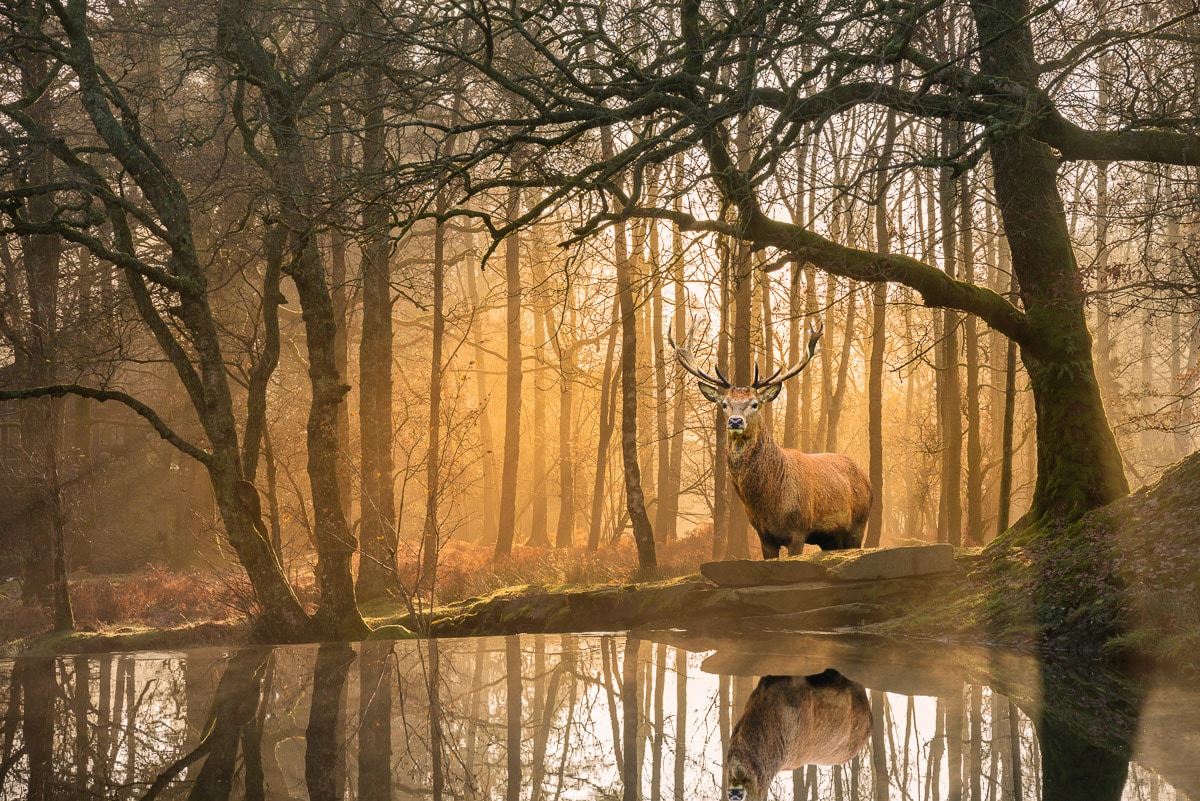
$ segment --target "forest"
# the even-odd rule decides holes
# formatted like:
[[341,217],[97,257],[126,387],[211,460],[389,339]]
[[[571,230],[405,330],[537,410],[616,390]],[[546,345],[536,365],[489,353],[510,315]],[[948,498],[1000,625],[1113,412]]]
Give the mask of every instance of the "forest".
[[676,346],[690,345],[699,366],[742,386],[802,360],[815,330],[822,334],[812,360],[761,413],[782,446],[849,455],[869,476],[874,496],[864,546],[940,543],[976,548],[1029,531],[1054,539],[1086,515],[1148,484],[1195,449],[1200,375],[1200,173],[1200,18],[1189,0],[931,0],[557,0],[548,3],[303,1],[15,0],[0,8],[0,533],[5,640],[27,635],[16,620],[66,632],[142,595],[172,597],[173,624],[236,611],[274,642],[364,638],[372,603],[400,601],[410,612],[512,584],[622,582],[694,573],[702,560],[757,558],[756,539],[731,483],[725,422],[678,362]]

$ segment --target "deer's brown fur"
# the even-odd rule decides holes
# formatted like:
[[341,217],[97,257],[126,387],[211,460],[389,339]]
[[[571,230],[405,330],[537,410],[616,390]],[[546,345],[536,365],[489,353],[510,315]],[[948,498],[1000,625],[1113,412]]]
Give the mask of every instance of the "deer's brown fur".
[[869,739],[872,715],[865,688],[831,669],[820,674],[806,677],[765,676],[750,695],[744,713],[733,728],[725,766],[725,783],[729,801],[758,801],[766,799],[771,782],[780,771],[795,769],[808,764],[833,765],[850,761]]
[[[872,490],[868,477],[853,461],[844,455],[827,453],[809,454],[777,445],[759,411],[759,405],[773,399],[778,390],[757,390],[747,387],[733,387],[724,394],[722,402],[729,428],[729,464],[734,487],[760,540],[764,558],[776,558],[784,546],[790,554],[798,554],[807,542],[826,550],[860,548],[872,501]],[[739,419],[743,422],[739,429],[731,424]]]

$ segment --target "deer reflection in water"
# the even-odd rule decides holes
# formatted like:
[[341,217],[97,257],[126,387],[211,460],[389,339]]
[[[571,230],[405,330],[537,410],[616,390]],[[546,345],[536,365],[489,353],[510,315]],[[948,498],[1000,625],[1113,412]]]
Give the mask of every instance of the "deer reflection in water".
[[831,668],[822,673],[804,677],[764,676],[750,696],[744,712],[733,729],[725,766],[725,785],[728,789],[728,801],[765,801],[771,783],[777,773],[810,764],[827,765],[841,764],[852,759],[867,741],[871,733],[872,715],[865,688]]

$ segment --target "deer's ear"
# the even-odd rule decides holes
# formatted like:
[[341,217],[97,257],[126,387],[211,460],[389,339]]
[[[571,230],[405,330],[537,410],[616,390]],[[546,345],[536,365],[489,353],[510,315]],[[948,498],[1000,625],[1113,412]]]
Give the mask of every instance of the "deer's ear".
[[782,387],[782,384],[772,384],[759,391],[758,396],[760,401],[764,403],[768,403],[776,399],[780,392]]
[[698,382],[698,386],[704,397],[714,403],[719,403],[723,401],[724,397],[724,393],[718,388],[703,382]]

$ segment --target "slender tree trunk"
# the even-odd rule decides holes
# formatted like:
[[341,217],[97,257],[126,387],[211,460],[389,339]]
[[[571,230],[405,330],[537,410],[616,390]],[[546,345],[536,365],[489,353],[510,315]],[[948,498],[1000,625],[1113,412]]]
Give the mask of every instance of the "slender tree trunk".
[[[344,377],[349,375],[349,338],[350,314],[349,277],[347,267],[347,238],[340,227],[345,221],[338,218],[329,233],[331,293],[336,324],[334,349],[338,374]],[[342,131],[346,128],[343,104],[335,99],[330,105],[330,119],[331,131],[329,139],[330,182],[341,182],[350,167],[346,158]],[[339,405],[337,421],[337,439],[348,448],[339,454],[338,471],[341,505],[347,517],[351,516],[352,502],[350,457],[348,447],[350,440],[350,424],[349,403]],[[369,120],[366,126],[366,137],[377,140],[381,138],[378,112],[368,112],[376,118],[374,126]],[[335,213],[344,214],[343,204],[337,203]],[[378,71],[370,77],[378,88]],[[364,165],[370,170],[378,165]],[[253,481],[253,476],[248,474],[247,479]]]
[[[520,420],[523,373],[521,337],[521,305],[522,291],[520,271],[520,247],[519,234],[513,231],[505,242],[505,269],[507,293],[506,316],[507,344],[505,430],[500,502],[495,558],[510,556],[515,535],[517,482],[520,459]],[[509,217],[515,217],[520,207],[520,190],[514,188],[509,195]]]
[[[798,364],[800,357],[802,321],[803,312],[801,275],[802,277],[802,264],[793,261],[789,287],[789,320],[788,343],[786,362],[790,365]],[[791,381],[789,386],[785,388],[786,393],[783,438],[782,445],[789,448],[801,448],[799,425],[801,390]]]
[[633,533],[638,552],[639,575],[651,576],[657,573],[657,563],[653,530],[646,511],[638,460],[637,423],[638,388],[636,371],[637,337],[637,323],[624,226],[619,223],[613,231],[616,238],[616,271],[622,321],[621,381],[622,403],[622,415],[621,440],[625,478],[626,504],[633,528]]
[[602,379],[599,413],[599,436],[597,450],[597,462],[593,485],[588,543],[588,550],[595,552],[599,547],[603,513],[606,465],[615,422],[611,402],[615,389],[613,367],[620,307],[619,297],[614,297],[610,329]]
[[[732,381],[737,386],[748,386],[752,383],[754,364],[751,341],[753,324],[754,282],[750,248],[738,240],[730,244],[733,251],[732,264],[734,319],[732,342],[734,363]],[[749,559],[749,522],[744,506],[734,493],[730,481],[728,508],[727,541],[724,555],[726,559]],[[720,414],[722,430],[727,428],[724,414]]]
[[829,401],[825,446],[826,452],[836,452],[838,448],[839,423],[848,382],[849,364],[851,359],[857,302],[860,287],[851,282],[848,302],[846,306],[846,318],[836,384]]
[[[983,545],[983,467],[980,412],[979,345],[977,318],[973,315],[966,315],[963,322],[966,357],[966,413],[967,425],[966,440],[967,462],[967,514],[966,539],[976,545]],[[973,196],[966,174],[959,177],[959,190],[963,269],[963,280],[976,284],[973,232]]]
[[[360,598],[371,599],[398,593],[401,589],[396,566],[398,542],[393,473],[393,427],[392,392],[393,336],[390,246],[387,234],[388,214],[381,204],[372,204],[364,212],[364,223],[368,228],[368,238],[363,248],[362,271],[362,329],[359,350],[359,418],[361,458],[360,485],[361,552],[356,590]],[[373,101],[365,119],[363,168],[374,175],[384,169],[384,127],[381,107]],[[379,94],[382,78],[377,69],[370,69],[364,94],[372,98]],[[442,266],[435,255],[435,283],[441,280]]]
[[657,441],[656,516],[654,528],[657,543],[668,542],[669,528],[673,534],[673,521],[668,521],[668,515],[673,515],[677,504],[677,499],[672,498],[670,453],[672,437],[669,425],[669,413],[664,328],[665,323],[662,286],[664,277],[660,272],[660,253],[657,221],[651,221],[649,235],[650,264],[655,273],[652,279],[651,312],[652,324],[652,347],[654,360],[655,412]]
[[[725,558],[728,546],[731,496],[728,461],[728,441],[727,426],[721,409],[713,408],[715,437],[716,441],[713,468],[714,475],[713,518],[713,531],[714,535],[712,555],[714,559]],[[728,247],[722,252],[720,282],[720,310],[718,338],[717,365],[724,375],[728,375],[729,345],[729,306],[730,264]]]
[[494,440],[491,423],[490,402],[490,391],[486,376],[485,363],[486,352],[483,343],[482,322],[482,302],[478,288],[478,278],[474,266],[467,266],[467,283],[472,303],[475,309],[473,344],[479,432],[483,480],[483,510],[481,543],[494,544],[497,532],[497,481],[494,452]]
[[[676,392],[670,438],[668,484],[666,497],[660,501],[660,513],[663,519],[657,530],[662,530],[665,541],[673,541],[677,536],[680,495],[682,484],[682,462],[686,413],[687,381],[682,379]],[[682,342],[686,336],[687,314],[682,231],[676,224],[673,228],[672,251],[672,265],[675,296],[674,316],[673,321],[675,342]],[[682,199],[676,196],[677,211],[682,209]]]
[[[545,355],[545,345],[548,335],[544,305],[541,301],[532,304],[535,348],[538,357],[536,361],[537,368],[532,376],[533,405],[532,458],[533,485],[531,489],[531,523],[530,536],[527,544],[532,547],[546,548],[551,547],[548,530],[548,500],[546,454],[546,398],[540,379],[547,362]],[[533,278],[536,284],[542,284],[542,278],[535,269]]]
[[[801,449],[808,453],[816,448],[817,438],[813,429],[812,415],[813,399],[813,370],[807,369],[801,374],[801,414],[800,435]],[[819,310],[816,288],[816,271],[814,265],[808,264],[804,267],[805,285],[805,318],[810,321],[815,320]],[[823,357],[819,360],[824,375],[828,365],[827,358]]]
[[[426,465],[426,506],[423,532],[421,586],[431,589],[435,586],[440,545],[438,513],[439,509],[441,466],[441,412],[445,318],[444,312],[445,256],[445,227],[438,222],[434,230],[432,328],[430,380],[430,395]],[[444,213],[446,204],[444,198],[439,198],[438,213]]]
[[[869,466],[868,471],[873,497],[863,546],[871,548],[880,546],[883,525],[885,497],[883,451],[883,365],[886,348],[886,316],[887,284],[877,282],[872,289],[872,330],[868,374],[868,426]],[[888,184],[886,170],[891,160],[897,133],[896,116],[894,111],[889,111],[886,124],[884,146],[880,157],[878,182],[874,200],[874,220],[876,248],[881,253],[889,252],[891,247],[891,231],[889,226],[886,201]]]
[[[961,545],[962,523],[961,482],[962,478],[962,448],[961,393],[959,379],[958,313],[945,308],[942,313],[942,368],[939,374],[939,414],[942,432],[942,466],[941,470],[939,532],[945,530],[946,540],[955,547]],[[956,184],[950,168],[942,168],[939,184],[939,195],[942,229],[942,250],[944,269],[949,277],[956,278],[958,255]],[[945,123],[942,130],[943,156],[953,154],[960,136],[950,123]]]
[[559,479],[560,503],[555,540],[555,548],[571,548],[574,543],[575,517],[575,453],[573,439],[573,421],[574,385],[576,380],[575,351],[569,348],[560,350],[559,413]]

